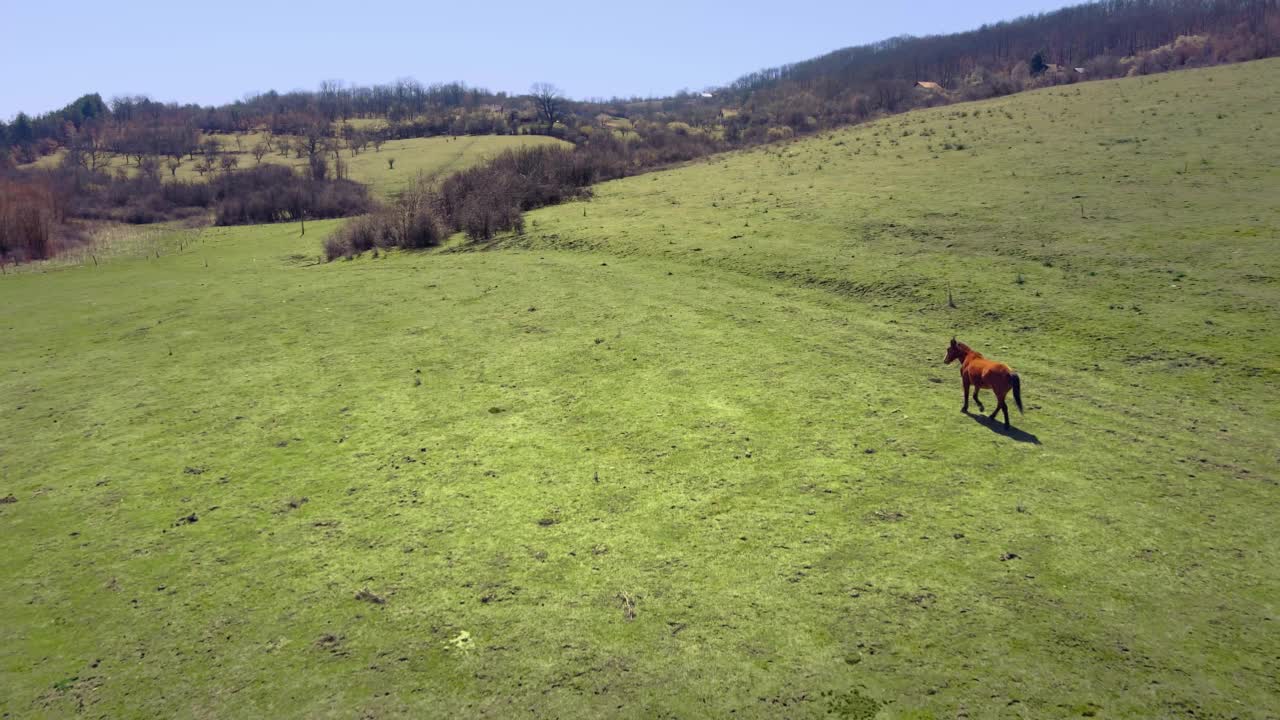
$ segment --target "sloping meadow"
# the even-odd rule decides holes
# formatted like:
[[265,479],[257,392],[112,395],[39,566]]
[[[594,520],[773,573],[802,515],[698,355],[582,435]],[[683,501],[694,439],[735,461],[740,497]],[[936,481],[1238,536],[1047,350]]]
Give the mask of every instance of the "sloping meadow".
[[[1273,61],[1142,79],[1086,84],[920,113],[598,186],[593,199],[529,213],[523,234],[484,245],[490,252],[399,252],[319,264],[314,242],[337,223],[208,230],[159,254],[0,278],[0,499],[0,660],[0,711],[16,716],[135,715],[696,717],[1267,716],[1277,712],[1276,563],[1277,292],[1277,64]],[[959,373],[940,364],[951,335],[1020,371],[1027,410],[1009,434],[961,409]]]

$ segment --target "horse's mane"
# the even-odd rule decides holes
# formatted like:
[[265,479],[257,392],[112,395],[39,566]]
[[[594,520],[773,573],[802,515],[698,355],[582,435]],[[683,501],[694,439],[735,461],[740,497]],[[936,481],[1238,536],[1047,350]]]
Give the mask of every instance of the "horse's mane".
[[979,358],[984,357],[982,354],[975,351],[966,344],[958,341],[957,340],[956,344],[958,348],[960,348],[963,354],[971,354]]

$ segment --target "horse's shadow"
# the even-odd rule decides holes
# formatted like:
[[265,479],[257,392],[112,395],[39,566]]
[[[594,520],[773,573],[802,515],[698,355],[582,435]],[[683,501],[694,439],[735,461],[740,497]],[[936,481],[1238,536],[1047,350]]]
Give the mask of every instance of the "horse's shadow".
[[976,422],[986,427],[997,434],[1008,437],[1016,441],[1039,445],[1042,443],[1037,436],[1015,427],[1006,430],[1002,421],[993,419],[982,413],[975,414],[966,411],[967,415]]

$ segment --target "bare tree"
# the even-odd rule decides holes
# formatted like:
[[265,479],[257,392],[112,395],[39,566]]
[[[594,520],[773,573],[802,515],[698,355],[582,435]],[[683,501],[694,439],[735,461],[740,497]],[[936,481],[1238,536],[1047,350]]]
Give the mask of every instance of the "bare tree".
[[185,127],[173,130],[164,142],[165,153],[169,158],[166,164],[170,169],[172,178],[176,179],[176,170],[181,166],[183,157],[192,152],[198,143],[198,135],[194,129]]
[[329,134],[327,126],[322,123],[311,123],[305,130],[303,136],[300,140],[299,144],[302,152],[309,157],[311,157],[325,150],[324,143]]
[[311,154],[308,161],[311,179],[318,181],[322,181],[327,178],[328,170],[327,164],[323,153]]
[[364,150],[368,142],[368,134],[361,131],[357,131],[348,138],[348,145],[351,151],[353,157]]
[[216,139],[210,138],[200,143],[200,151],[211,169],[217,161],[217,157],[221,149],[219,142]]
[[150,155],[144,154],[139,157],[138,163],[139,171],[147,178],[154,181],[159,181],[159,169],[160,165],[157,157]]
[[[89,161],[79,146],[75,143],[73,137],[73,142],[69,143],[66,152],[61,161],[61,166],[69,168],[82,167],[85,169],[89,169]],[[77,186],[78,188],[79,175],[77,172]]]
[[396,158],[390,156],[387,160],[389,170],[393,170]]
[[236,167],[238,166],[239,162],[238,156],[231,154],[226,154],[221,157],[220,162],[221,167],[224,173],[228,173]]
[[251,152],[254,157],[257,164],[261,163],[263,157],[269,152],[269,146],[265,141],[255,144],[251,151]]
[[111,139],[108,128],[95,124],[87,124],[77,136],[78,144],[89,170],[95,171],[105,162],[107,153],[111,144]]
[[907,96],[907,87],[904,81],[889,79],[877,81],[874,88],[876,102],[879,108],[889,112],[897,111]]
[[566,101],[560,89],[550,83],[540,82],[532,85],[530,91],[539,115],[547,124],[547,134],[551,134],[555,123],[564,118],[566,107]]

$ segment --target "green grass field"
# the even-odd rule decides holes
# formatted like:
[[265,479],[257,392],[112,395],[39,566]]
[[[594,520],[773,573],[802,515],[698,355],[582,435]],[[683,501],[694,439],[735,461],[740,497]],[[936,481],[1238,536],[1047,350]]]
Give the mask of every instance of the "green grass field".
[[[388,141],[377,153],[370,149],[353,157],[343,157],[350,164],[350,178],[369,185],[375,195],[385,198],[392,197],[410,186],[419,174],[432,175],[441,177],[477,164],[488,158],[510,149],[548,144],[570,147],[569,143],[548,136],[528,135],[509,136],[459,136],[455,138],[442,137]],[[394,169],[388,167],[387,158],[395,158]]]
[[[12,717],[723,717],[966,718],[1129,717],[1266,718],[1280,714],[1280,544],[1271,528],[1278,508],[1280,236],[1280,60],[1053,89],[977,104],[946,107],[602,185],[593,200],[531,212],[524,235],[474,247],[317,263],[325,223],[177,232],[90,262],[48,264],[0,277],[0,498],[0,604],[0,713]],[[1027,410],[1010,433],[963,413],[957,369],[940,364],[951,334],[1020,371]]]
[[[569,144],[555,138],[535,135],[495,136],[423,137],[388,141],[377,152],[371,147],[353,157],[345,148],[341,154],[351,179],[368,185],[376,197],[390,199],[413,183],[419,174],[444,175],[466,168],[509,149],[545,144]],[[249,150],[265,136],[260,133],[241,134],[239,144],[235,143],[235,136],[215,135],[224,152],[236,156],[239,170],[252,167],[258,163]],[[194,169],[196,162],[185,158],[174,174],[161,162],[162,177],[190,181],[201,180],[201,175]],[[305,168],[307,160],[272,152],[262,157],[262,163],[284,164],[301,170]],[[137,166],[120,156],[110,154],[102,167],[110,171],[120,167],[132,174],[137,172]],[[61,151],[45,157],[31,166],[38,168],[56,167],[65,153]],[[395,158],[394,169],[388,166],[388,158]],[[332,168],[333,159],[331,154],[328,158]]]

